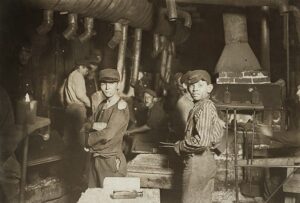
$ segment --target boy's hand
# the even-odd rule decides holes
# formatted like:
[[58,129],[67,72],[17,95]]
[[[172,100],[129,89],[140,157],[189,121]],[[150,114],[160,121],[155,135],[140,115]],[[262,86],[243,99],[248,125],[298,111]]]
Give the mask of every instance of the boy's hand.
[[274,136],[273,135],[272,127],[268,125],[262,124],[257,124],[256,127],[257,132],[263,135],[270,137]]
[[93,123],[92,129],[99,131],[100,131],[107,127],[107,123],[101,122],[97,122]]

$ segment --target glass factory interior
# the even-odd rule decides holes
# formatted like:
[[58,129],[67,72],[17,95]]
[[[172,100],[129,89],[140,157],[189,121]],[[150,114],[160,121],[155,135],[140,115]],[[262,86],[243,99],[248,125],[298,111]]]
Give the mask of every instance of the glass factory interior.
[[300,141],[299,119],[300,83],[300,1],[293,0],[61,0],[0,0],[0,129],[0,202],[77,202],[82,203],[127,201],[132,202],[205,202],[250,202],[293,203],[300,202]]

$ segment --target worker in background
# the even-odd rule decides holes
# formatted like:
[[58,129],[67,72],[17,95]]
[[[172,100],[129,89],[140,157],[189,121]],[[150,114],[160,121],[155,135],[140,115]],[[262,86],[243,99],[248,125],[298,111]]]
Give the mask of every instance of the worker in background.
[[89,55],[88,59],[90,62],[89,67],[90,65],[90,70],[86,78],[87,94],[90,97],[99,90],[98,85],[98,77],[99,79],[98,73],[101,61],[102,61],[102,53],[100,49],[92,49],[90,56]]
[[85,170],[85,166],[87,154],[82,147],[82,143],[80,137],[80,131],[87,118],[87,108],[91,108],[91,103],[86,93],[85,77],[87,76],[89,69],[89,61],[85,59],[83,60],[77,61],[75,65],[76,69],[70,73],[65,82],[64,89],[64,97],[66,105],[65,112],[65,130],[64,134],[63,139],[68,148],[68,153],[69,161],[66,167],[71,183],[75,185],[79,184],[84,181],[83,172]]
[[125,98],[129,106],[130,115],[130,119],[129,128],[140,126],[145,124],[147,120],[147,113],[148,109],[145,105],[143,99],[144,101],[144,90],[148,88],[149,84],[149,81],[147,81],[146,73],[140,72],[139,71],[138,78],[138,79],[134,87],[134,96]]
[[[297,151],[296,149],[296,155],[299,156],[300,154],[300,130],[298,129],[287,131],[283,133],[284,132],[273,132],[272,127],[273,126],[268,125],[258,124],[257,127],[257,129],[259,133],[268,137],[272,140],[279,142],[286,146],[290,147],[294,147],[298,149]],[[298,102],[300,102],[300,84],[296,93],[296,94],[298,98]]]
[[118,87],[120,79],[119,72],[115,69],[104,69],[99,72],[100,87],[106,99],[100,103],[96,110],[90,123],[86,123],[83,130],[86,131],[85,144],[85,149],[91,153],[89,171],[88,188],[103,187],[103,182],[105,177],[122,177],[127,175],[127,165],[125,157],[122,151],[122,141],[128,125],[129,119],[129,112],[127,103],[122,99],[120,97],[118,93]]
[[145,140],[157,142],[157,141],[161,141],[165,140],[164,137],[167,137],[168,131],[168,127],[167,116],[164,110],[163,106],[163,102],[158,99],[156,92],[150,89],[145,89],[144,94],[143,100],[144,104],[148,110],[147,120],[146,124],[127,130],[126,135],[137,134],[139,134],[138,138],[145,138]]
[[85,60],[81,60],[75,63],[76,69],[70,73],[66,81],[64,88],[64,97],[67,105],[66,109],[67,121],[67,135],[72,137],[66,137],[68,141],[78,139],[79,132],[87,116],[86,115],[87,110],[85,109],[91,107],[91,103],[86,93],[85,77],[88,75],[89,69],[89,61]]
[[184,165],[182,181],[183,182],[182,189],[182,202],[187,203],[200,203],[198,202],[207,203],[212,202],[212,193],[214,189],[214,179],[217,169],[213,154],[210,150],[219,142],[223,135],[224,122],[218,117],[217,111],[213,103],[210,99],[210,94],[213,88],[210,76],[205,70],[195,70],[193,71],[189,71],[186,76],[186,81],[182,81],[187,84],[188,91],[193,99],[194,103],[194,106],[190,112],[186,127],[184,139],[176,142],[174,148],[177,154],[181,155],[184,160]]
[[188,92],[187,89],[186,84],[183,83],[187,74],[183,75],[182,73],[176,73],[174,77],[174,84],[177,94],[177,98],[175,102],[174,109],[171,113],[172,117],[171,115],[172,130],[175,136],[174,140],[183,139],[184,132],[188,117],[190,111],[193,107],[194,105],[193,100],[191,96]]
[[16,60],[17,64],[11,63],[14,64],[10,67],[6,67],[5,71],[1,77],[2,78],[3,86],[7,91],[13,103],[13,106],[15,106],[17,100],[24,97],[27,92],[30,96],[34,96],[35,91],[34,90],[35,86],[34,82],[36,78],[34,76],[33,66],[31,61],[32,55],[32,51],[31,44],[24,41],[20,47],[18,54],[18,60]]
[[20,143],[23,137],[21,128],[15,125],[14,116],[12,105],[9,97],[6,91],[0,86],[0,148],[0,202],[18,202],[19,193],[20,191],[21,167],[14,154],[18,144]]
[[86,83],[87,85],[87,93],[91,100],[91,105],[92,113],[94,113],[99,104],[105,99],[105,97],[99,87],[99,79],[98,81],[99,75],[99,68],[102,61],[102,53],[100,49],[93,49],[89,58],[91,62],[90,64],[91,68],[92,68],[87,77]]
[[[290,157],[292,156],[299,157],[300,155],[300,130],[298,129],[291,130],[284,132],[273,132],[272,127],[273,126],[262,124],[257,124],[257,130],[259,134],[266,136],[272,141],[278,142],[282,144],[284,148],[284,153],[286,153],[282,156],[286,156]],[[277,174],[271,172],[276,170],[277,169],[272,169],[266,168],[265,170],[264,189],[264,195],[267,199],[273,191],[285,180],[286,176],[281,177]],[[298,98],[298,102],[300,102],[300,84],[296,93],[296,94]],[[296,201],[297,203],[300,199],[300,195],[296,193]],[[300,170],[298,169],[295,173],[299,174]],[[269,200],[273,202],[273,199]]]
[[94,49],[96,48],[92,49],[90,57],[91,57],[93,62],[97,64],[99,66],[102,60],[102,51],[99,49]]
[[98,70],[99,66],[96,62],[92,61],[88,64],[89,67],[89,71],[86,77],[86,83],[87,95],[90,99],[91,98],[93,94],[97,92],[99,90],[98,85]]

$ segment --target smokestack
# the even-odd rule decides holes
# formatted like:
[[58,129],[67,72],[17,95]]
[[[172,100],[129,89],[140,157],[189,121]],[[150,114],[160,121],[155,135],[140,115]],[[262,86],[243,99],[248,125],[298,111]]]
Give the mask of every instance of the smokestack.
[[253,52],[248,43],[247,26],[246,18],[244,14],[238,13],[223,13],[223,19],[225,38],[225,46],[216,66],[216,73],[225,72],[239,72],[256,70],[260,70],[261,67],[256,57]]

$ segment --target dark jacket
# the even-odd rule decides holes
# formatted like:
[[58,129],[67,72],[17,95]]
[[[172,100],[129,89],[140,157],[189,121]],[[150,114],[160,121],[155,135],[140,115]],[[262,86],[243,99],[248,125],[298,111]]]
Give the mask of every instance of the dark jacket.
[[100,104],[94,114],[93,122],[102,122],[107,123],[107,127],[102,130],[98,131],[93,131],[89,133],[86,140],[86,144],[90,149],[91,152],[105,157],[112,156],[116,155],[122,152],[122,145],[123,137],[126,131],[128,125],[129,119],[129,112],[127,103],[123,99],[118,102],[110,107],[106,109],[103,108],[105,101]]

